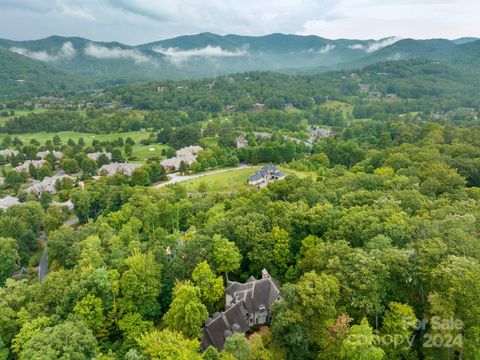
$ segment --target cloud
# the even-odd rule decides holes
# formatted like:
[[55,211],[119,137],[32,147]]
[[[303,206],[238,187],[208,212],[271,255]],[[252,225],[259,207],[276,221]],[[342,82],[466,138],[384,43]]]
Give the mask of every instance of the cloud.
[[173,63],[178,65],[182,63],[192,57],[207,57],[216,58],[235,57],[239,57],[246,56],[248,52],[246,47],[241,49],[236,49],[232,51],[223,49],[219,46],[213,46],[209,45],[203,48],[197,48],[185,50],[180,49],[176,48],[167,48],[157,47],[152,50],[154,51],[166,55],[168,60]]
[[355,50],[365,50],[365,45],[361,44],[354,44],[347,47],[350,49]]
[[402,39],[403,38],[397,37],[392,37],[388,38],[377,41],[372,42],[368,44],[355,44],[348,46],[349,49],[356,50],[362,50],[368,53],[372,53],[377,51],[388,46],[392,45]]
[[306,50],[307,53],[326,54],[332,51],[336,48],[336,45],[331,44],[327,44],[327,45],[319,49],[309,48],[311,49]]
[[76,50],[71,42],[65,42],[57,53],[50,54],[46,51],[31,51],[27,49],[18,47],[14,47],[10,48],[10,51],[20,54],[33,59],[45,62],[53,62],[61,60],[67,60],[73,58],[76,54]]
[[324,54],[328,53],[332,51],[336,48],[336,45],[329,44],[319,50],[319,53]]
[[366,47],[365,50],[367,53],[371,53],[379,50],[388,46],[392,45],[402,39],[398,37],[392,37],[390,38],[384,39],[380,41],[377,41]]
[[129,59],[133,61],[138,64],[147,62],[151,60],[150,57],[143,54],[139,51],[134,49],[124,49],[117,47],[110,48],[93,44],[89,44],[84,50],[86,55],[99,59]]
[[192,34],[206,31],[223,34],[260,35],[277,32],[307,35],[315,34],[327,38],[378,39],[393,35],[417,38],[480,36],[477,15],[480,11],[480,1],[476,0],[261,0],[232,0],[228,1],[214,0],[183,0],[179,1],[165,0],[0,0],[0,33],[2,37],[22,40],[49,36],[53,34],[68,36],[74,35],[105,41],[115,40],[135,44],[151,42],[179,35]]

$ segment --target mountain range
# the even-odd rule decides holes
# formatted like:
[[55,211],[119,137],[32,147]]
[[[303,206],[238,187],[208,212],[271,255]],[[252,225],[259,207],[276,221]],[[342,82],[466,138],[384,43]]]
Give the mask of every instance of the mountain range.
[[262,36],[218,35],[210,33],[201,33],[134,46],[113,42],[98,42],[82,38],[53,36],[40,40],[24,41],[0,40],[0,79],[7,82],[2,88],[10,88],[22,83],[32,91],[36,88],[27,84],[44,78],[36,73],[46,74],[56,84],[53,88],[68,88],[69,83],[101,87],[106,85],[130,82],[169,79],[184,79],[215,76],[225,74],[256,70],[277,71],[295,74],[310,74],[334,70],[353,69],[380,62],[418,58],[465,63],[478,63],[480,58],[480,38],[463,38],[455,40],[436,39],[424,40],[389,38],[377,40],[363,40],[345,39],[331,40],[316,36],[305,36],[278,34]]

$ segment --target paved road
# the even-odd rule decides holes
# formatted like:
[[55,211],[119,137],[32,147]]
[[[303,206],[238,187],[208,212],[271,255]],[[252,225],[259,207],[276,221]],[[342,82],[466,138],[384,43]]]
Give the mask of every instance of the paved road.
[[42,282],[45,278],[48,272],[48,252],[46,247],[43,253],[39,264],[38,269],[39,282]]
[[244,169],[253,168],[254,166],[247,165],[243,164],[235,168],[231,168],[212,171],[199,174],[193,175],[182,176],[175,173],[169,175],[169,180],[166,182],[158,184],[151,186],[154,188],[161,188],[169,185],[183,182],[202,177],[216,174],[239,170]]
[[79,218],[77,217],[74,218],[66,221],[65,221],[63,225],[66,226],[71,226],[79,222]]
[[[243,164],[235,168],[231,168],[212,171],[199,174],[183,176],[179,175],[175,173],[169,175],[169,180],[163,183],[157,184],[152,186],[152,188],[161,188],[169,185],[183,182],[210,175],[222,173],[244,169],[254,168],[254,166]],[[78,216],[73,219],[67,220],[64,224],[64,226],[71,226],[77,224],[79,221]]]

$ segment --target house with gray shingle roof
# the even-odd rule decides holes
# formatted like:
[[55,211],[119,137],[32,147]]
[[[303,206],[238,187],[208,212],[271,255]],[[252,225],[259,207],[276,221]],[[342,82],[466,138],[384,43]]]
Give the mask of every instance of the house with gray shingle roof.
[[7,196],[1,199],[0,200],[0,209],[6,209],[12,206],[21,205],[21,204],[18,198],[10,196]]
[[214,313],[212,317],[207,319],[203,328],[201,342],[203,351],[210,346],[214,346],[219,350],[223,349],[226,339],[234,333],[245,333],[252,327],[256,325],[261,325],[270,322],[270,310],[273,303],[282,300],[280,287],[264,268],[261,279],[257,279],[250,277],[246,283],[232,282],[228,281],[225,291],[225,299],[226,303],[224,312]]
[[286,176],[274,165],[268,165],[263,168],[255,173],[254,175],[250,176],[248,180],[248,184],[254,186],[264,186],[271,182],[282,179]]

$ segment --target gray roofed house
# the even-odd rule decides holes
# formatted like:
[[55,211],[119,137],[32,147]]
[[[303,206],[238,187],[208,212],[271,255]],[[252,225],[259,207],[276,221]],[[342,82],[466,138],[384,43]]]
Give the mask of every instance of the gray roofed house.
[[87,157],[95,161],[97,161],[100,156],[100,155],[105,154],[108,159],[111,160],[112,158],[112,154],[109,152],[96,152],[92,153],[88,153],[87,156]]
[[21,205],[21,204],[18,198],[10,196],[7,196],[1,199],[0,200],[0,209],[6,209],[12,206]]
[[222,350],[227,337],[236,332],[245,333],[250,327],[267,323],[270,321],[270,308],[274,302],[282,300],[280,291],[280,287],[264,268],[261,279],[257,279],[250,277],[246,283],[228,282],[225,291],[225,299],[226,303],[224,312],[216,313],[210,318],[205,321],[205,325],[202,331],[202,336],[201,341],[203,351],[209,346],[213,346],[220,350]]
[[4,150],[0,150],[0,155],[5,157],[16,156],[19,152],[17,150],[3,149]]
[[182,162],[183,162],[190,166],[196,161],[198,153],[199,153],[204,149],[199,146],[189,146],[176,151],[176,157],[166,159],[161,162],[161,164],[166,170],[170,171],[174,171],[179,169]]
[[36,154],[37,158],[44,159],[50,154],[52,154],[55,158],[57,160],[61,160],[63,157],[63,152],[59,151],[52,151],[46,150],[48,151],[43,151],[39,152]]
[[42,167],[48,163],[46,160],[27,160],[22,164],[14,168],[13,167],[13,171],[24,173],[28,173],[29,171],[30,163],[34,168],[38,169]]
[[266,186],[270,182],[276,181],[284,178],[286,176],[275,166],[270,164],[264,167],[253,175],[248,178],[248,184],[254,186]]
[[141,164],[131,163],[110,163],[112,164],[107,164],[102,166],[98,171],[99,176],[112,176],[118,173],[118,174],[122,174],[128,177],[131,176],[132,172],[136,169],[140,168],[142,166]]
[[46,177],[41,181],[33,184],[26,188],[26,192],[40,194],[43,192],[47,192],[51,194],[57,194],[57,189],[56,187],[57,181],[61,181],[64,179],[70,179],[74,182],[74,178],[69,175],[63,174],[65,175],[55,175],[51,177]]

